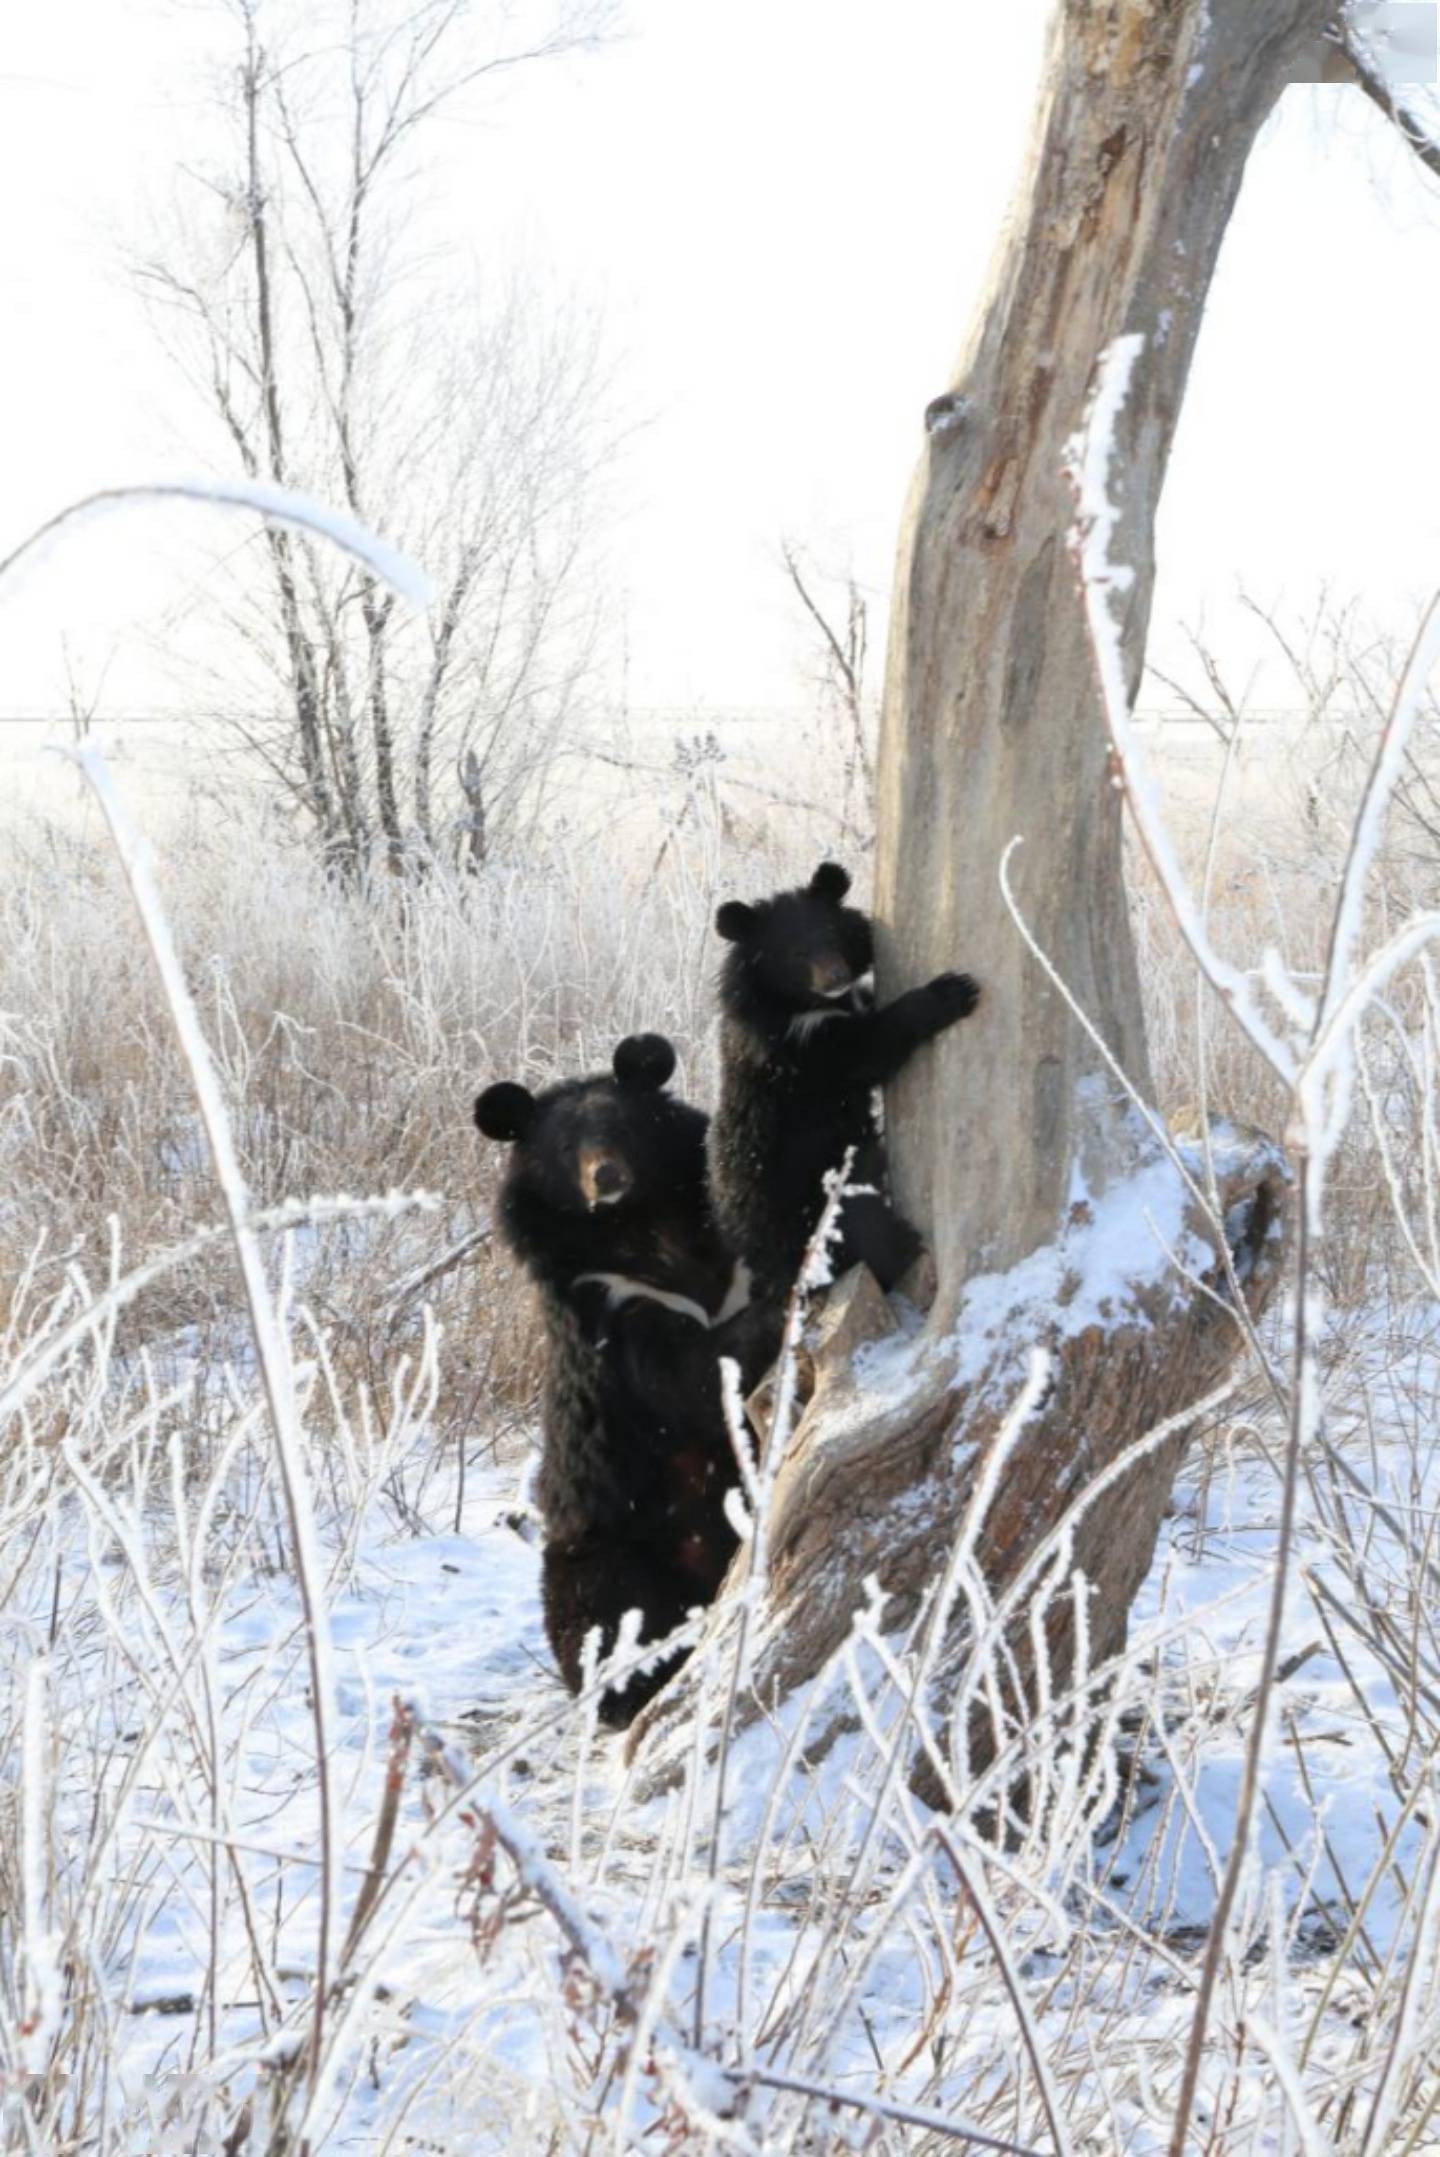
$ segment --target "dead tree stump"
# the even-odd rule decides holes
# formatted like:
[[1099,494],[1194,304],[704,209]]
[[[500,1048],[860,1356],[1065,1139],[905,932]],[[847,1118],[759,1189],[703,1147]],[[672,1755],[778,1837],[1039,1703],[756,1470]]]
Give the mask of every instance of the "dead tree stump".
[[[1216,1390],[1246,1344],[1234,1288],[1252,1325],[1265,1311],[1284,1269],[1287,1172],[1278,1150],[1260,1135],[1217,1124],[1211,1138],[1217,1229],[1165,1150],[1130,1117],[1131,1165],[1097,1205],[1076,1201],[1057,1239],[1006,1273],[974,1280],[952,1332],[907,1334],[868,1273],[849,1273],[815,1312],[803,1357],[810,1394],[776,1472],[770,1510],[768,1579],[751,1684],[736,1701],[739,1727],[780,1703],[845,1643],[870,1578],[883,1590],[885,1630],[902,1636],[914,1622],[968,1521],[978,1482],[1037,1348],[1049,1362],[1044,1394],[1016,1439],[974,1538],[974,1561],[992,1597],[1002,1597],[1070,1508],[1077,1508],[1065,1564],[1088,1581],[1088,1667],[1095,1672],[1124,1648],[1130,1605],[1149,1567],[1190,1428],[1184,1413]],[[693,1660],[643,1714],[629,1736],[630,1755],[640,1753],[642,1789],[660,1790],[682,1774],[703,1692]],[[942,1730],[966,1663],[970,1627],[962,1598],[932,1659],[927,1707]],[[1045,1605],[1049,1691],[1058,1699],[1074,1676],[1076,1604],[1068,1590]],[[1021,1714],[1034,1712],[1029,1594],[1006,1624],[1007,1662],[1025,1698],[1008,1703]],[[1092,1506],[1085,1493],[1144,1438],[1179,1416],[1183,1420],[1121,1472]],[[995,1742],[989,1714],[971,1717],[966,1732],[971,1769],[987,1761]],[[731,1623],[728,1607],[748,1562],[742,1550],[709,1623],[711,1636]],[[1203,1188],[1207,1171],[1200,1148],[1179,1148],[1182,1169]],[[941,1795],[934,1773],[920,1772],[916,1787],[933,1801]],[[820,1751],[835,1731],[817,1728],[811,1744]]]

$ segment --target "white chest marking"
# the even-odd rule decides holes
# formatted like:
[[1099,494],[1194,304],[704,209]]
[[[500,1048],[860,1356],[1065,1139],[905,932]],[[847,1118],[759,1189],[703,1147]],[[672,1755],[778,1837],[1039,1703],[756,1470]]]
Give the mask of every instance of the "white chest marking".
[[711,1321],[703,1306],[692,1299],[616,1273],[596,1272],[576,1276],[575,1286],[592,1284],[601,1286],[607,1291],[609,1306],[613,1311],[632,1299],[650,1300],[676,1313],[690,1317],[708,1329]]
[[745,1261],[738,1259],[735,1264],[726,1297],[711,1323],[715,1327],[722,1325],[749,1306],[753,1275]]
[[787,1037],[795,1039],[804,1044],[817,1029],[828,1021],[841,1019],[853,1015],[847,1010],[823,1010],[803,1013],[792,1018],[787,1027]]
[[749,1305],[752,1274],[743,1261],[736,1261],[724,1302],[713,1319],[700,1303],[688,1297],[618,1273],[590,1272],[576,1277],[575,1286],[597,1284],[606,1290],[609,1306],[613,1310],[634,1299],[649,1300],[680,1315],[690,1317],[707,1329],[723,1324]]

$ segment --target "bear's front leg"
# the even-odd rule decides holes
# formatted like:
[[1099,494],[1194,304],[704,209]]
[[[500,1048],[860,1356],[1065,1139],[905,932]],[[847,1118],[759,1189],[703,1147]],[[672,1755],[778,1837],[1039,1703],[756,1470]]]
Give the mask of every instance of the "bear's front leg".
[[815,1085],[827,1089],[882,1085],[897,1075],[920,1045],[974,1012],[981,993],[972,976],[948,972],[924,986],[903,993],[882,1009],[857,1014],[817,1028],[799,1049],[801,1073]]

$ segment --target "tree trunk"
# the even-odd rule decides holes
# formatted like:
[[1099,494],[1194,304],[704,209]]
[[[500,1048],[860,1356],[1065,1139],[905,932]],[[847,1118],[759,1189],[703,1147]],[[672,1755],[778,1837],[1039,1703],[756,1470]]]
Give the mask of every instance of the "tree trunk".
[[[414,761],[414,776],[417,828],[423,845],[432,852],[435,844],[432,803],[432,783],[436,732],[439,722],[441,697],[445,688],[463,611],[480,565],[479,551],[467,543],[461,549],[458,564],[432,634],[431,658],[422,695]],[[472,750],[467,750],[461,764],[462,784],[473,817],[478,803],[479,769]],[[478,864],[483,857],[483,816],[479,825],[482,843],[471,850]],[[473,766],[477,794],[472,798],[466,775]]]
[[386,666],[386,643],[392,611],[391,602],[381,600],[372,581],[367,578],[362,585],[362,610],[366,630],[368,662],[368,702],[375,762],[376,790],[381,829],[385,837],[389,868],[399,874],[404,868],[405,844],[400,818],[395,763],[395,755]]
[[484,868],[487,850],[486,812],[482,768],[473,748],[467,748],[458,765],[458,779],[467,807],[462,825],[466,858],[462,857],[462,865],[472,873],[479,874]]
[[1132,698],[1140,681],[1154,580],[1154,519],[1211,279],[1254,138],[1285,84],[1310,69],[1331,12],[1325,0],[1066,0],[1055,16],[1030,165],[952,390],[929,407],[927,444],[900,538],[881,741],[876,905],[884,981],[920,981],[948,966],[969,966],[988,988],[980,1013],[913,1064],[893,1092],[891,1158],[899,1201],[932,1242],[941,1284],[936,1325],[950,1323],[972,1273],[1008,1267],[1053,1235],[1077,1159],[1094,1189],[1111,1146],[1103,1117],[1077,1112],[1080,1083],[1102,1060],[1019,941],[999,890],[998,858],[1018,833],[1011,883],[1029,927],[1140,1093],[1151,1092],[1141,1006],[1121,868],[1121,815],[1067,539],[1074,512],[1063,469],[1103,349],[1126,331],[1146,337],[1115,446],[1121,515],[1113,553],[1133,570],[1122,639]]
[[[260,397],[268,455],[268,476],[276,485],[288,485],[277,366],[269,240],[269,214],[260,151],[260,112],[266,61],[258,43],[254,10],[243,10],[246,51],[241,87],[245,118],[246,162],[246,218],[255,285],[255,318]],[[275,573],[307,797],[327,850],[334,850],[335,822],[321,743],[321,705],[313,652],[303,625],[290,536],[283,528],[268,525],[266,541]]]
[[[1011,1582],[1080,1486],[1215,1385],[1243,1338],[1226,1306],[1234,1278],[1257,1315],[1278,1280],[1283,1168],[1271,1147],[1225,1141],[1216,1192],[1233,1273],[1169,1159],[1020,938],[999,890],[1000,856],[1019,834],[1011,882],[1027,925],[1139,1094],[1151,1093],[1142,1008],[1122,875],[1120,811],[1068,542],[1074,513],[1063,471],[1101,353],[1123,332],[1146,337],[1116,440],[1120,516],[1113,553],[1133,570],[1122,641],[1132,698],[1140,678],[1153,586],[1155,513],[1210,281],[1255,135],[1288,81],[1320,78],[1331,5],[1315,0],[1061,0],[1053,23],[1031,155],[954,385],[926,411],[927,440],[900,537],[879,761],[876,907],[882,995],[957,965],[983,981],[980,1012],[915,1059],[886,1104],[897,1195],[934,1250],[937,1290],[921,1337],[883,1349],[885,1386],[856,1384],[853,1348],[886,1329],[882,1310],[851,1283],[822,1323],[814,1396],[788,1448],[771,1506],[771,1606],[743,1715],[815,1672],[844,1638],[874,1574],[900,1624],[945,1565],[1033,1342],[1051,1348],[1051,1390],[1018,1437],[976,1548],[992,1592]],[[1123,1646],[1129,1605],[1151,1559],[1185,1435],[1182,1428],[1129,1471],[1076,1536],[1074,1556],[1093,1584],[1087,1651],[1097,1663]],[[652,1783],[677,1773],[684,1726],[697,1704],[692,1664],[636,1725]],[[964,1684],[964,1597],[932,1664],[931,1698],[940,1711]],[[1154,1240],[1155,1207],[1170,1217],[1213,1295],[1197,1291]],[[1057,1690],[1069,1674],[1073,1617],[1054,1604],[1046,1615]],[[1100,1281],[1118,1222],[1132,1238],[1125,1279]],[[1024,1625],[1012,1637],[1013,1671],[1024,1684],[1029,1653]],[[957,1762],[969,1733],[950,1733]]]

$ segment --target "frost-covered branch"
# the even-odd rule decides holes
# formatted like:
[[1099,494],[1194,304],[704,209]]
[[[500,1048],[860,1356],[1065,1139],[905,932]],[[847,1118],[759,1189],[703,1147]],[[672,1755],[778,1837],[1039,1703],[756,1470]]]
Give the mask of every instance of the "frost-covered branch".
[[1292,1110],[1287,1138],[1296,1159],[1298,1215],[1289,1416],[1272,1586],[1231,1842],[1221,1872],[1186,2050],[1170,2145],[1172,2157],[1183,2157],[1206,2047],[1210,2012],[1246,1868],[1260,1791],[1268,1722],[1280,1663],[1285,1607],[1293,1565],[1302,1461],[1318,1439],[1321,1391],[1317,1352],[1322,1306],[1312,1270],[1324,1232],[1324,1174],[1348,1121],[1355,1032],[1365,1008],[1440,927],[1440,915],[1418,915],[1363,967],[1356,964],[1366,892],[1392,795],[1403,771],[1419,705],[1440,654],[1440,600],[1430,607],[1419,631],[1378,744],[1340,878],[1320,996],[1305,997],[1271,953],[1266,978],[1292,1029],[1288,1038],[1277,1033],[1257,1003],[1249,977],[1220,955],[1181,868],[1134,732],[1111,594],[1124,592],[1131,574],[1110,557],[1119,514],[1110,492],[1115,433],[1146,339],[1136,334],[1119,339],[1102,357],[1087,422],[1071,451],[1069,470],[1078,500],[1074,545],[1094,665],[1117,778],[1179,934],[1197,966],[1290,1094]]
[[429,581],[419,567],[353,517],[319,503],[294,490],[257,479],[197,479],[145,482],[99,490],[66,506],[35,529],[0,562],[0,582],[30,556],[37,555],[65,529],[116,508],[150,502],[181,502],[254,511],[268,521],[324,537],[365,565],[415,607],[424,609],[433,597]]
[[[1440,179],[1440,112],[1432,89],[1429,101],[1430,125],[1420,117],[1419,100],[1402,96],[1402,86],[1392,81],[1357,20],[1354,5],[1347,6],[1345,26],[1338,45],[1357,85],[1393,126],[1420,162],[1434,175]],[[1434,59],[1434,32],[1433,13],[1427,25],[1428,8],[1421,6],[1413,10],[1420,35],[1423,39],[1429,29],[1431,63]]]
[[1139,836],[1183,938],[1209,981],[1270,1067],[1288,1080],[1296,1069],[1294,1048],[1275,1032],[1255,998],[1250,978],[1215,949],[1178,857],[1133,724],[1119,622],[1114,603],[1133,583],[1133,571],[1112,559],[1111,551],[1120,511],[1110,492],[1115,432],[1147,340],[1133,332],[1116,339],[1099,360],[1092,401],[1083,427],[1070,446],[1067,472],[1077,500],[1072,542],[1102,711],[1111,742],[1116,781],[1122,788]]

